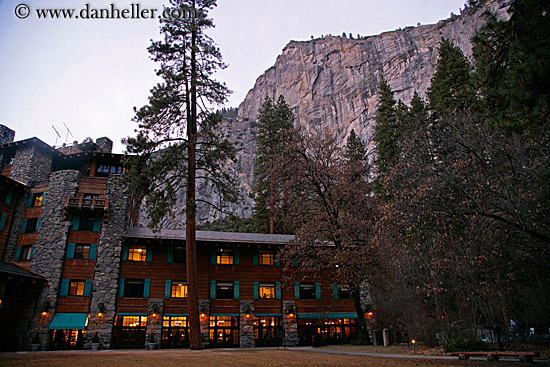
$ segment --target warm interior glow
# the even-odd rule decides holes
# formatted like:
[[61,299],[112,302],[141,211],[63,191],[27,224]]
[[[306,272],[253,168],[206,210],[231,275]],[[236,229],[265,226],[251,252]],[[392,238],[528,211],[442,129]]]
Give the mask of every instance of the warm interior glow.
[[289,317],[292,318],[294,316],[291,312],[291,314],[289,314]]
[[246,314],[246,318],[249,319],[250,317],[250,315],[248,314]]
[[154,312],[152,315],[153,318],[156,318],[157,316],[156,312],[155,314]]
[[200,316],[203,320],[205,318],[205,314],[203,313],[201,313]]
[[98,317],[102,318],[103,317],[103,313],[99,312],[98,315]]
[[45,311],[43,311],[42,314],[42,316],[45,316],[43,317],[47,316],[47,312]]
[[414,344],[417,342],[413,339],[412,341],[411,339],[411,343]]

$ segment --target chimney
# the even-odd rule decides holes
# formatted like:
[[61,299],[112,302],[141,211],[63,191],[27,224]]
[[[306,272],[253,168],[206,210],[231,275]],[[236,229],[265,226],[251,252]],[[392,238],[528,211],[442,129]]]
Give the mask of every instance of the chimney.
[[98,149],[97,150],[98,152],[107,153],[111,153],[112,151],[113,141],[106,137],[102,137],[97,139],[96,140],[96,145],[98,145]]
[[9,128],[4,125],[0,124],[0,145],[1,145],[13,142],[14,140],[15,135],[15,131]]

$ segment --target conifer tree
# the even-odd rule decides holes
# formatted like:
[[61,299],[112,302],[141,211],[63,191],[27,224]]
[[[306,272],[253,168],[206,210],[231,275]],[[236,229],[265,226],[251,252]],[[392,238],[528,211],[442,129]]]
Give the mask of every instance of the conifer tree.
[[[185,18],[161,18],[161,31],[164,40],[153,42],[148,49],[154,61],[161,65],[157,73],[163,80],[152,89],[148,104],[138,110],[134,120],[139,123],[136,137],[129,137],[123,140],[127,147],[127,152],[136,155],[130,159],[126,180],[139,197],[145,197],[151,226],[158,227],[165,215],[174,211],[185,211],[186,243],[186,266],[188,291],[189,335],[191,349],[201,349],[196,262],[196,178],[201,179],[218,191],[225,202],[235,202],[237,198],[232,177],[223,172],[224,165],[234,154],[234,148],[216,129],[221,121],[221,115],[212,113],[206,106],[220,104],[225,101],[229,91],[224,84],[213,79],[212,75],[217,69],[224,68],[220,52],[211,38],[205,34],[205,30],[213,26],[212,20],[207,17],[208,12],[217,5],[215,0],[171,0],[171,6],[175,13],[192,15]],[[186,190],[185,208],[176,208],[177,193]]]
[[294,115],[282,95],[278,99],[275,105],[268,96],[266,97],[259,111],[256,128],[257,128],[256,136],[257,154],[254,173],[256,180],[254,191],[255,192],[254,221],[256,231],[262,233],[275,233],[276,227],[276,211],[277,191],[276,184],[273,179],[273,163],[282,150],[283,143],[291,139],[291,131],[293,127]]
[[376,156],[375,161],[378,172],[378,176],[376,185],[377,191],[380,191],[384,177],[390,170],[398,155],[397,149],[398,129],[398,121],[394,98],[390,87],[385,78],[382,78],[379,85],[379,103],[377,111],[374,135],[374,139],[376,143]]
[[361,139],[356,134],[354,129],[352,129],[346,143],[344,155],[347,160],[353,162],[364,162],[367,158],[367,152],[365,147]]

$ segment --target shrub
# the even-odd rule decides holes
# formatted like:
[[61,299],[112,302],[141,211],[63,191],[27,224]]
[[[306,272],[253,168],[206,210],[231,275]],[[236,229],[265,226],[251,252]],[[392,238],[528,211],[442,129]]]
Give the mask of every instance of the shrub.
[[487,351],[491,350],[491,345],[489,344],[475,339],[470,336],[462,336],[452,340],[452,341],[444,346],[444,350],[446,353],[457,352],[466,352],[483,351]]

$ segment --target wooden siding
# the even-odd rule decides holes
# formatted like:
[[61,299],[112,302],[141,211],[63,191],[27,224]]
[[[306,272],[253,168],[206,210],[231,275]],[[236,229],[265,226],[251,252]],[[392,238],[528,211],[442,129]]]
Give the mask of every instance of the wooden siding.
[[67,243],[78,243],[91,244],[95,243],[97,244],[99,240],[99,236],[100,232],[93,232],[73,231],[69,231],[69,233]]
[[89,309],[90,297],[74,296],[62,296],[58,298],[57,308],[56,306],[56,312],[65,312],[84,313],[88,313]]
[[95,260],[81,260],[65,259],[62,278],[65,279],[90,280],[93,279],[94,269]]

